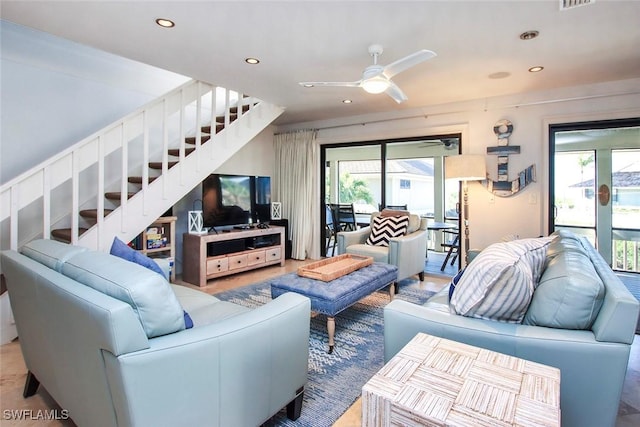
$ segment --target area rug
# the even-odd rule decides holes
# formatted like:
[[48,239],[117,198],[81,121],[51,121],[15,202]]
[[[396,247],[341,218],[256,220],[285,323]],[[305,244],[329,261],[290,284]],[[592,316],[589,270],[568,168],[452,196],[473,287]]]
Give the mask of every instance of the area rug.
[[[636,273],[617,273],[617,275],[636,299],[640,300],[640,274]],[[636,334],[640,334],[640,314],[636,326]]]
[[[326,427],[331,426],[360,396],[362,386],[384,365],[383,344],[383,307],[389,303],[388,288],[370,295],[336,316],[335,345],[333,354],[328,354],[328,339],[326,327],[326,315],[314,315],[311,320],[308,382],[305,389],[301,416],[296,422],[289,420],[283,409],[263,426],[303,426]],[[260,283],[214,295],[220,299],[253,308],[264,304],[271,300],[269,284]],[[395,298],[417,303],[425,302],[433,293],[419,288],[416,284],[404,284],[400,282],[400,292]]]

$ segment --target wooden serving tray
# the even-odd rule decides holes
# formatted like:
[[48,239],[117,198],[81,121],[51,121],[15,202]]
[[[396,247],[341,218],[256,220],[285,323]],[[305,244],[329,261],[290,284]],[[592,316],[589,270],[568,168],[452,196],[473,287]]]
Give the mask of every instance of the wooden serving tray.
[[306,277],[327,282],[352,272],[373,263],[373,258],[369,257],[349,254],[343,254],[338,256],[325,259],[302,266],[298,268],[297,272],[299,276]]

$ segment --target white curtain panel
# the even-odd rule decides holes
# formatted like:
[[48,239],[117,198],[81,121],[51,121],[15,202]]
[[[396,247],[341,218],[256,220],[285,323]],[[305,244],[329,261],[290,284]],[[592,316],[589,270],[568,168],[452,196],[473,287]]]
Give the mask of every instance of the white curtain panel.
[[292,242],[292,258],[302,260],[307,258],[316,259],[320,257],[319,232],[320,228],[319,199],[319,150],[316,140],[317,130],[301,130],[293,132],[275,135],[274,141],[275,157],[273,200],[282,204],[282,217],[289,219],[290,235]]

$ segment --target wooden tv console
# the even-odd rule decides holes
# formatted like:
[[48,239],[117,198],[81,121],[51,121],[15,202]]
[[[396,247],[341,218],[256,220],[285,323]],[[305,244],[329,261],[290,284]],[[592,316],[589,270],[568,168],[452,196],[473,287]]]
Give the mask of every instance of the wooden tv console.
[[207,280],[271,265],[279,264],[284,267],[285,259],[284,241],[285,243],[284,227],[274,226],[267,228],[254,227],[249,229],[236,229],[232,227],[224,227],[224,229],[218,229],[218,233],[198,234],[183,233],[183,251],[182,280],[189,283],[202,287],[207,285]]

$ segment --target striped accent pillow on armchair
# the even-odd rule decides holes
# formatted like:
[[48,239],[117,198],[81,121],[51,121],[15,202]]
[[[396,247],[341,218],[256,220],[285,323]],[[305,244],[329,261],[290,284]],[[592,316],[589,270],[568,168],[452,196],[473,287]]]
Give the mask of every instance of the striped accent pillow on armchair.
[[365,243],[374,246],[383,246],[388,247],[390,238],[399,237],[405,235],[409,224],[409,216],[387,216],[389,217],[375,216],[371,224],[371,232]]

